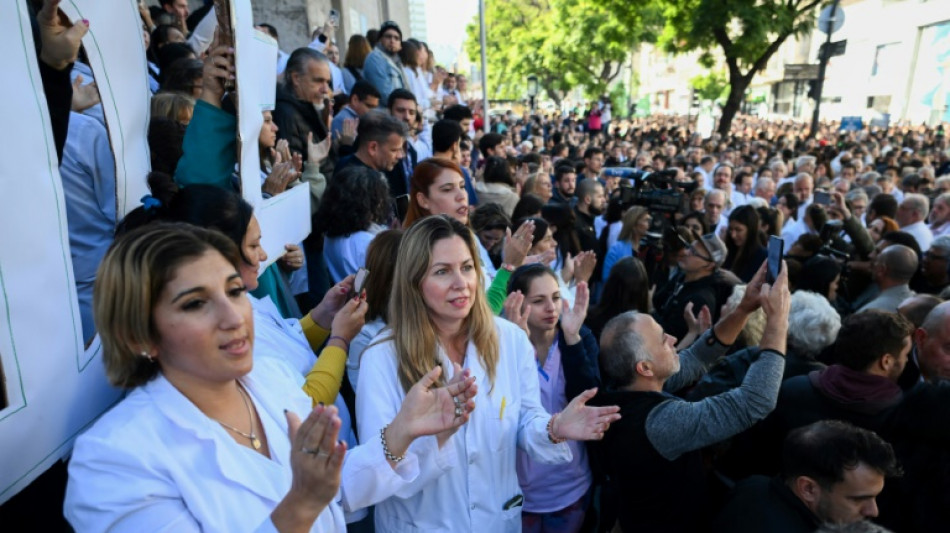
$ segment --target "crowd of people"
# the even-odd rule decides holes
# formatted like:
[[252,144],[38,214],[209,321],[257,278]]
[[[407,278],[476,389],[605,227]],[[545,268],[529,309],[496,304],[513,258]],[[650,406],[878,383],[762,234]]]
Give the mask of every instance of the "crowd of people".
[[[943,127],[905,126],[839,133],[830,122],[812,135],[798,123],[739,116],[728,135],[699,136],[685,117],[622,118],[605,98],[570,113],[488,115],[468,93],[464,77],[439,67],[425,43],[406,38],[393,21],[337,44],[332,21],[314,32],[310,46],[279,55],[275,109],[266,111],[259,140],[261,191],[268,198],[300,186],[309,190],[313,232],[268,267],[255,210],[240,195],[233,48],[218,37],[213,7],[191,14],[183,0],[140,7],[153,97],[148,139],[153,163],[143,204],[124,216],[115,212],[115,178],[108,136],[79,40],[91,21],[71,26],[56,14],[58,0],[34,2],[40,65],[60,163],[84,337],[101,339],[105,376],[127,395],[78,438],[69,461],[64,514],[76,531],[517,531],[550,532],[939,531],[949,522],[950,438],[947,407],[950,398],[950,272],[950,151]],[[784,241],[784,261],[774,280],[766,271],[768,238]],[[255,21],[277,40],[273,25]]]

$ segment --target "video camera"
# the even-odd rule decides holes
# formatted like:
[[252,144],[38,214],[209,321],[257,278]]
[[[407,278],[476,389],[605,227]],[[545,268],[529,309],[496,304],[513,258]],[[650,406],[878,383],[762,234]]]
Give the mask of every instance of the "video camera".
[[604,169],[603,174],[608,177],[617,177],[621,178],[619,200],[623,210],[636,205],[644,206],[651,212],[667,213],[671,214],[677,212],[681,208],[684,194],[692,192],[698,185],[694,182],[680,182],[676,181],[677,169],[668,169],[654,173],[642,171],[629,167],[614,167]]

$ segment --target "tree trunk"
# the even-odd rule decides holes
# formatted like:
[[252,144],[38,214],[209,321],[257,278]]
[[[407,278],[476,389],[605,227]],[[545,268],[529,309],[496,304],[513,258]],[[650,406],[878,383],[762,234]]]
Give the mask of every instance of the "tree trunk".
[[723,137],[727,136],[730,130],[732,121],[740,109],[746,90],[750,84],[755,73],[755,69],[745,76],[734,72],[730,72],[730,91],[726,103],[722,109],[722,113],[717,130]]

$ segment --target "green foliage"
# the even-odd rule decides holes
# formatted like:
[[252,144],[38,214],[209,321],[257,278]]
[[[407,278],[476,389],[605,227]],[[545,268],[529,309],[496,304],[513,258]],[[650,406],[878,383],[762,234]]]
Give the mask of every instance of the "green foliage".
[[[641,9],[616,12],[597,0],[486,0],[486,7],[488,79],[489,97],[493,99],[518,99],[524,96],[527,75],[537,74],[541,86],[552,100],[559,102],[568,91],[581,86],[589,96],[605,94],[610,83],[616,79],[628,54],[639,42],[656,39],[661,23],[660,11],[653,0],[645,0]],[[466,52],[473,62],[478,62],[480,55],[478,17],[467,28]]]
[[690,85],[701,100],[705,100],[724,101],[728,93],[729,84],[724,73],[717,71],[711,71],[707,73],[695,77],[690,80]]
[[701,53],[699,63],[707,68],[713,68],[716,62],[713,51],[718,49],[725,61],[730,89],[719,128],[720,132],[728,131],[732,118],[739,108],[745,91],[755,74],[765,68],[769,60],[789,37],[802,35],[814,28],[817,8],[828,0],[596,0],[602,6],[620,13],[637,11],[645,5],[661,4],[665,25],[658,41],[664,50],[674,53],[697,51]]

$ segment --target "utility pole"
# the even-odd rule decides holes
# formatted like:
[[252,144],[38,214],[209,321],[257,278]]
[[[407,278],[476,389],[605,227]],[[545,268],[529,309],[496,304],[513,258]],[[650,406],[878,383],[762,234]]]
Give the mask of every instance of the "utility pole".
[[487,91],[487,67],[486,52],[487,48],[486,39],[485,4],[485,0],[479,0],[480,39],[480,47],[482,95],[483,103],[483,127],[484,133],[490,133],[490,128],[489,102]]
[[826,40],[824,46],[820,47],[818,79],[816,80],[815,95],[815,106],[813,114],[809,137],[814,139],[818,130],[820,118],[820,109],[826,72],[827,64],[832,54],[831,40],[835,27],[836,18],[839,13],[839,0],[835,0],[830,7],[830,16],[825,22],[824,27],[820,24],[820,30],[826,33]]

